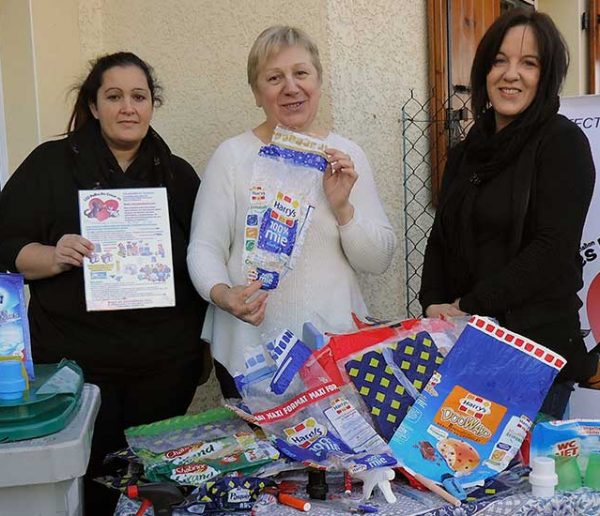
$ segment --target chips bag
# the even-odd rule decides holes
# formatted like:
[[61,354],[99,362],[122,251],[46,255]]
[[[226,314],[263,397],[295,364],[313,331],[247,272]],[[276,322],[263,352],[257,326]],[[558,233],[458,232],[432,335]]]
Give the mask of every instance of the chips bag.
[[494,475],[506,468],[519,449],[556,375],[566,362],[564,358],[544,347],[499,326],[485,318],[474,315],[457,342],[412,407],[390,442],[395,457],[406,467],[436,482],[442,482],[447,476],[458,477],[463,485],[472,484]]
[[168,480],[181,484],[199,486],[210,480],[226,473],[243,471],[248,474],[254,472],[261,466],[279,458],[279,453],[268,441],[258,438],[246,423],[224,408],[217,408],[198,414],[178,417],[127,429],[126,435],[130,448],[143,463],[145,476],[150,480],[158,482]]

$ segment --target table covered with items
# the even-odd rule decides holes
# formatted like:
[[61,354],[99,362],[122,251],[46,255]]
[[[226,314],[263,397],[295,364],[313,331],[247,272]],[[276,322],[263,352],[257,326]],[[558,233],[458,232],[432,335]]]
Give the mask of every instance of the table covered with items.
[[377,513],[388,515],[429,514],[433,515],[600,514],[600,421],[548,421],[538,411],[554,379],[566,361],[561,356],[480,316],[449,321],[428,319],[389,322],[356,320],[357,331],[347,334],[322,336],[308,323],[301,339],[287,330],[246,353],[244,370],[236,372],[235,381],[243,399],[226,401],[225,407],[132,428],[126,432],[129,448],[108,458],[122,463],[121,474],[99,480],[123,492],[115,514],[213,514],[235,511],[257,514],[289,514],[309,510],[314,514]]
[[[384,516],[520,516],[594,516],[600,513],[600,493],[587,488],[582,488],[574,492],[561,492],[550,498],[532,498],[530,491],[526,487],[524,491],[505,496],[497,496],[474,502],[468,502],[459,507],[441,503],[434,495],[424,495],[422,502],[397,492],[398,500],[395,504],[387,504],[381,496],[375,495],[372,503],[378,510],[377,514]],[[331,516],[352,513],[348,510],[334,503],[311,506],[309,513],[321,516]],[[127,516],[136,514],[141,504],[123,495],[114,516]],[[299,510],[279,504],[275,510],[271,509],[271,515],[291,516],[299,514]],[[190,512],[173,508],[172,516],[187,516],[191,514],[203,514],[199,512]],[[149,516],[156,514],[151,507],[142,514]],[[205,513],[215,515],[232,514],[228,511]],[[262,514],[259,512],[243,511],[236,514]]]

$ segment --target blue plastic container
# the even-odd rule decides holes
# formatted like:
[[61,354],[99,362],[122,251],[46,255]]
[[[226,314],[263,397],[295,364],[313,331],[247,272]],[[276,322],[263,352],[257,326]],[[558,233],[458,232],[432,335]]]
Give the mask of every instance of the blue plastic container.
[[23,376],[23,371],[22,362],[15,360],[0,360],[0,400],[17,400],[22,398],[26,388],[26,382]]

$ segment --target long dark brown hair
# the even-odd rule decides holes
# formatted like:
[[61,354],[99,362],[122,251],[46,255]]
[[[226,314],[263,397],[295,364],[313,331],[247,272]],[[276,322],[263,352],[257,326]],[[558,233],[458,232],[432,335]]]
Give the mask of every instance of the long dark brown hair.
[[142,70],[146,77],[153,104],[156,108],[161,105],[163,100],[161,95],[162,89],[157,82],[153,68],[136,55],[130,52],[119,52],[102,56],[90,62],[90,70],[87,76],[80,85],[75,86],[72,90],[77,91],[77,97],[67,127],[67,134],[76,131],[93,117],[89,103],[96,104],[98,91],[101,87],[104,73],[115,66],[136,66]]
[[477,48],[471,72],[472,102],[472,108],[476,119],[480,118],[486,110],[489,103],[489,99],[486,84],[486,79],[504,39],[507,32],[512,28],[518,26],[524,26],[531,27],[536,38],[540,58],[541,70],[536,96],[524,115],[527,119],[527,125],[535,125],[538,120],[548,117],[547,111],[555,110],[556,101],[566,75],[569,64],[569,52],[563,37],[550,17],[543,13],[519,8],[510,10],[495,20],[484,35]]

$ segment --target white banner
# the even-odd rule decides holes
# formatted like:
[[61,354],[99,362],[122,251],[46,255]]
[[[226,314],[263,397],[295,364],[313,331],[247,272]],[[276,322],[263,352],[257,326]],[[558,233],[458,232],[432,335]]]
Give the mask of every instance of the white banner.
[[589,95],[578,97],[566,97],[561,99],[561,107],[560,112],[579,126],[586,135],[589,140],[596,168],[597,174],[593,195],[582,237],[580,252],[583,263],[583,275],[584,285],[579,295],[584,304],[580,312],[581,328],[588,332],[585,338],[586,346],[590,349],[600,342],[600,178],[598,173],[600,169],[600,95]]

